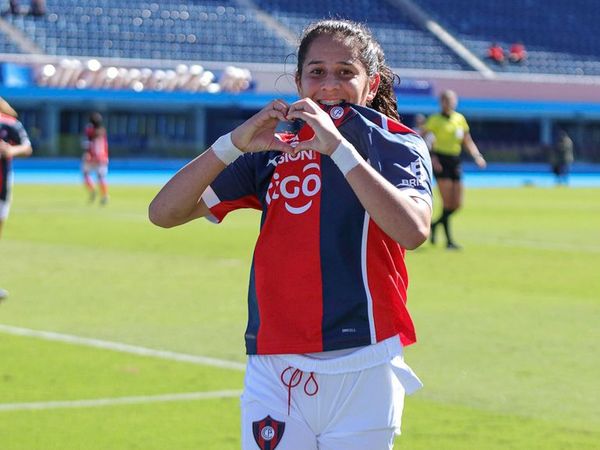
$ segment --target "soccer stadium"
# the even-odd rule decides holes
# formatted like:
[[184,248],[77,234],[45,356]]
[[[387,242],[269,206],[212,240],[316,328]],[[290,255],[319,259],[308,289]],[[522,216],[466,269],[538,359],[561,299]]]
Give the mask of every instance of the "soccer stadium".
[[[396,78],[393,86],[401,123],[416,130],[420,117],[438,114],[442,92],[453,90],[474,142],[488,164],[482,169],[465,150],[460,157],[464,180],[464,204],[452,219],[452,230],[461,247],[458,252],[430,239],[405,256],[410,281],[407,304],[416,328],[417,342],[405,348],[405,356],[425,387],[405,399],[401,435],[395,438],[394,450],[600,449],[599,359],[600,283],[600,50],[596,42],[600,23],[600,2],[593,0],[455,0],[346,0],[342,1],[220,0],[0,0],[0,96],[11,106],[31,141],[32,156],[13,159],[14,179],[10,216],[1,228],[0,253],[0,325],[0,450],[241,449],[240,399],[245,373],[244,331],[248,317],[248,276],[261,221],[260,213],[246,209],[231,215],[220,226],[201,219],[173,229],[156,228],[148,218],[148,206],[162,186],[183,166],[277,98],[291,105],[299,99],[296,76],[299,39],[307,25],[321,19],[347,19],[367,25],[380,45]],[[101,114],[110,161],[101,201],[88,193],[80,170],[91,113]],[[556,148],[566,135],[571,147],[571,157],[557,170]],[[304,449],[282,441],[272,445],[256,438],[257,449]],[[446,212],[444,200],[434,184],[434,218]],[[283,246],[281,251],[291,264],[299,263]]]

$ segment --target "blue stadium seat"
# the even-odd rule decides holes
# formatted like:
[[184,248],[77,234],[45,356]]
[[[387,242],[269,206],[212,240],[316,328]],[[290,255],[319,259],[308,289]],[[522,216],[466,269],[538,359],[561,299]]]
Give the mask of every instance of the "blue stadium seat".
[[484,57],[490,42],[498,42],[507,50],[514,41],[522,41],[527,48],[528,59],[526,64],[518,65],[494,66],[495,70],[515,72],[600,75],[597,65],[585,65],[585,61],[600,61],[600,50],[595,37],[600,26],[600,2],[593,0],[566,1],[562,0],[504,0],[500,3],[487,0],[420,0],[418,5],[457,37],[478,56]]
[[[345,18],[366,23],[380,42],[386,54],[387,61],[392,67],[401,68],[422,68],[420,62],[424,55],[429,64],[428,69],[453,70],[468,70],[468,66],[465,64],[448,49],[427,32],[418,28],[411,20],[400,11],[390,6],[382,8],[379,2],[364,0],[339,0],[324,2],[320,0],[307,0],[300,2],[292,2],[281,0],[255,0],[255,4],[269,13],[296,34],[300,35],[305,26],[311,22],[323,18]],[[446,59],[436,59],[426,57],[431,53],[447,55]]]
[[23,53],[21,51],[12,41],[8,40],[4,34],[0,34],[0,53],[17,54]]
[[[129,58],[152,58],[230,61],[233,53],[239,62],[263,61],[265,59],[257,51],[269,46],[273,58],[281,60],[293,49],[272,31],[259,22],[252,10],[238,6],[233,0],[216,0],[190,3],[183,0],[169,0],[153,3],[142,0],[131,0],[125,3],[120,0],[89,0],[84,3],[77,0],[47,0],[47,13],[45,17],[36,19],[26,16],[6,16],[12,25],[20,29],[47,53],[55,55],[124,57]],[[0,49],[5,48],[7,53],[19,52],[9,43],[0,42]],[[244,42],[261,42],[261,46],[240,47]],[[231,50],[228,46],[228,42],[233,42]]]
[[[295,49],[258,18],[253,10],[233,0],[128,0],[47,0],[47,13],[44,17],[16,16],[6,15],[5,19],[27,36],[46,53],[53,55],[176,59],[202,61],[266,62],[282,63]],[[521,40],[527,46],[528,62],[522,65],[493,66],[496,71],[508,72],[600,75],[600,48],[595,41],[600,19],[600,3],[596,0],[580,0],[573,2],[558,0],[506,0],[499,2],[484,0],[419,0],[418,5],[443,25],[478,56],[484,57],[490,42],[497,41],[506,48],[514,41]],[[367,23],[381,43],[391,67],[446,70],[472,70],[464,62],[428,32],[419,28],[400,10],[373,0],[304,0],[296,3],[285,0],[254,0],[255,4],[297,35],[312,21],[325,17],[341,17]],[[20,49],[4,35],[0,33],[0,53],[20,53]]]

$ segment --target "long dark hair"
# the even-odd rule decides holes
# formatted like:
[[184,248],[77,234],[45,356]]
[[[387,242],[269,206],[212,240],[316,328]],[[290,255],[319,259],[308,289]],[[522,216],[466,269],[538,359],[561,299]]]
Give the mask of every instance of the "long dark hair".
[[380,74],[380,85],[374,98],[366,105],[396,120],[400,120],[397,108],[397,100],[393,89],[395,79],[398,78],[386,64],[383,50],[370,31],[365,25],[345,19],[330,19],[315,22],[309,25],[302,34],[298,50],[297,77],[301,77],[304,62],[311,43],[318,37],[324,35],[339,37],[352,46],[357,52],[357,57],[363,65],[369,77],[376,73]]
[[89,117],[89,121],[93,126],[95,128],[101,128],[103,125],[103,120],[102,115],[98,112],[92,112]]

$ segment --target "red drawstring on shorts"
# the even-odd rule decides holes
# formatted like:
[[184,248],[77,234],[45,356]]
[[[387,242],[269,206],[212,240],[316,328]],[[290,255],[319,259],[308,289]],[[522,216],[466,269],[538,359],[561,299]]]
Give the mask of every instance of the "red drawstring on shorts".
[[[290,366],[281,372],[280,378],[283,384],[287,387],[288,393],[288,415],[290,414],[291,406],[291,389],[297,387],[301,382],[303,377],[303,373],[300,369],[296,369]],[[306,381],[303,388],[305,394],[309,396],[313,396],[318,393],[319,387],[313,372],[310,372],[310,375]],[[285,380],[285,376],[286,372],[291,371],[293,370],[290,377],[288,381]]]

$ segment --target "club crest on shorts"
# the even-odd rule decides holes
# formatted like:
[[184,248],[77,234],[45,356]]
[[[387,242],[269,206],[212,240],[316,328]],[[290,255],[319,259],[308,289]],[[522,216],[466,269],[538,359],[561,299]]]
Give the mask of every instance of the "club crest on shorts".
[[285,427],[285,423],[273,419],[269,416],[268,416],[260,420],[252,423],[254,439],[261,450],[274,450],[279,443],[284,433]]

